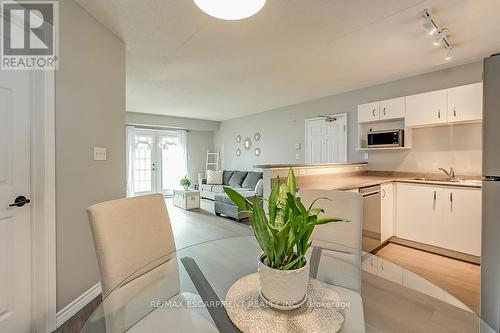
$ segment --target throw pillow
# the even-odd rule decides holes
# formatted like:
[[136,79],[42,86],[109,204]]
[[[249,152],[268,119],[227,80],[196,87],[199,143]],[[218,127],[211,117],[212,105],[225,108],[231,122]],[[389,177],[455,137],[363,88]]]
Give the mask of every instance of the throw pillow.
[[235,171],[231,177],[231,178],[228,185],[229,185],[236,188],[241,188],[242,186],[243,181],[245,178],[247,174],[247,172],[239,171]]
[[223,173],[224,172],[220,171],[207,170],[207,184],[216,185],[222,185],[223,183]]
[[261,172],[248,172],[248,173],[242,184],[242,187],[248,189],[255,189],[255,187],[260,178],[261,180],[262,178],[263,173]]
[[223,184],[225,185],[229,185],[229,182],[233,173],[234,173],[234,171],[224,170],[223,173]]

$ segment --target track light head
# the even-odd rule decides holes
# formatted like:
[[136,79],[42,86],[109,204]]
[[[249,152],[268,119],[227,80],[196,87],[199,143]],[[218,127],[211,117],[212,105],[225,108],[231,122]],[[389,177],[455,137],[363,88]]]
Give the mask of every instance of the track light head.
[[437,29],[434,35],[434,38],[433,43],[435,46],[439,46],[443,43],[443,39],[446,38],[447,33],[447,29],[445,28],[441,28],[443,29]]
[[452,46],[451,45],[447,45],[445,49],[444,58],[445,61],[451,61],[453,58],[453,50],[454,50]]
[[424,31],[425,31],[429,34],[427,35],[433,35],[437,30],[437,29],[430,20],[429,22],[425,22],[422,27],[423,27]]

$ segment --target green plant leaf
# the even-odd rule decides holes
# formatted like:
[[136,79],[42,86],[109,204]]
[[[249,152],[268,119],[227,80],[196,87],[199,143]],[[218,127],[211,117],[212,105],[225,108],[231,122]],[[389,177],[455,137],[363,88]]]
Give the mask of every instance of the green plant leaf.
[[233,202],[236,205],[242,210],[251,211],[253,210],[253,204],[239,193],[231,188],[227,187],[223,187],[224,191]]
[[292,168],[290,168],[289,171],[287,178],[287,185],[289,192],[290,193],[294,195],[295,195],[297,191],[296,182],[296,178]]
[[320,198],[316,198],[310,205],[308,210],[311,211],[311,208],[312,210],[314,205],[317,201],[321,200],[325,200],[332,201],[332,199],[325,197],[318,197]]
[[334,222],[350,222],[350,220],[344,218],[338,217],[327,217],[329,218],[324,218],[318,219],[315,223],[315,225],[319,225]]
[[276,224],[275,223],[276,214],[277,206],[277,201],[279,193],[280,187],[280,179],[278,176],[277,178],[273,183],[271,192],[268,201],[269,220],[272,225]]
[[[304,255],[299,255],[299,256],[289,263],[284,266],[283,269],[284,270],[286,270],[293,269],[295,265],[299,263],[304,257]],[[302,267],[303,265],[300,266],[300,267],[296,267],[298,268]]]

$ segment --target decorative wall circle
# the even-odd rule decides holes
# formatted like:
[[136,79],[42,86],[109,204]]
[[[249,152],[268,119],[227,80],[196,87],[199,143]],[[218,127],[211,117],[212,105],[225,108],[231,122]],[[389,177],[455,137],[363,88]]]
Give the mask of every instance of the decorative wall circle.
[[252,146],[252,142],[250,138],[248,137],[246,138],[245,139],[243,145],[245,149],[246,150],[250,150]]
[[236,142],[239,143],[241,142],[241,137],[242,136],[238,135],[236,137]]
[[237,157],[241,156],[241,150],[238,148],[236,151],[236,156],[239,156]]
[[259,148],[255,148],[255,152],[254,150],[255,156],[260,156],[261,154],[261,149]]
[[256,132],[254,135],[254,139],[255,141],[259,141],[261,137],[261,136],[260,132]]

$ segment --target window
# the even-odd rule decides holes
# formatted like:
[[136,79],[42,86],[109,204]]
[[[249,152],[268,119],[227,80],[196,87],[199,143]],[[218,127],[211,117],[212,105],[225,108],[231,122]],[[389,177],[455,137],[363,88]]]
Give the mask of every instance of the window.
[[[128,179],[128,188],[133,183],[133,190],[128,193],[129,196],[160,192],[166,195],[173,195],[173,189],[180,187],[179,182],[182,177],[186,174],[187,166],[186,155],[186,131],[171,131],[149,130],[136,129],[133,134],[127,133],[134,136],[134,146],[127,149],[127,154],[133,154],[133,160],[128,157],[129,164],[131,164],[133,169],[126,172],[129,178],[133,177],[133,182]],[[128,140],[130,146],[131,140]]]

